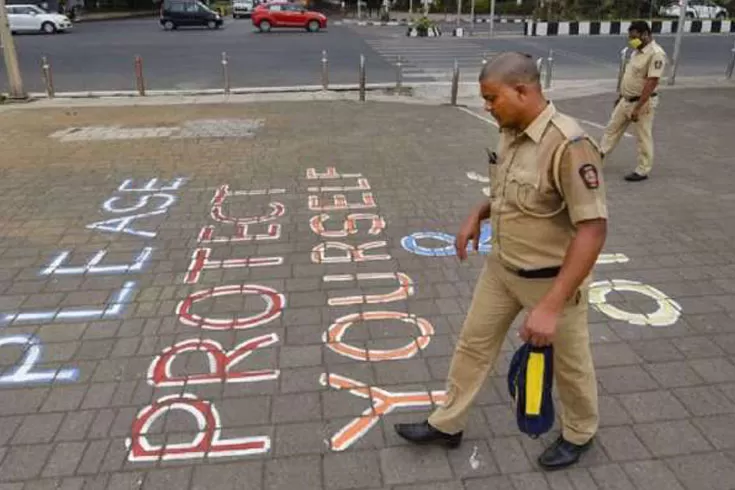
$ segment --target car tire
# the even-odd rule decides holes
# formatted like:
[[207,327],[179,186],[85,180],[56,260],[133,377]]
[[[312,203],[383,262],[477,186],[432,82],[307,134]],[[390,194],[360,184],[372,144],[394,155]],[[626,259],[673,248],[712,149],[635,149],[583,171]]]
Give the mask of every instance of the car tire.
[[216,21],[212,20],[211,20],[207,22],[207,26],[209,29],[213,29],[217,28],[217,24]]
[[262,32],[268,32],[271,30],[272,26],[270,22],[266,20],[262,20],[259,24],[258,27],[261,33]]
[[177,27],[176,26],[172,21],[168,20],[164,22],[163,25],[164,30],[168,31],[173,30]]
[[44,22],[41,27],[42,32],[46,33],[47,34],[53,34],[57,32],[57,29],[55,25],[51,22]]
[[722,21],[725,20],[727,16],[726,15],[726,14],[722,12],[718,14],[717,13],[716,20]]
[[318,32],[320,28],[320,25],[318,21],[314,20],[311,20],[307,25],[307,30],[311,32]]
[[685,18],[690,19],[694,19],[694,14],[691,12],[686,12],[685,17]]

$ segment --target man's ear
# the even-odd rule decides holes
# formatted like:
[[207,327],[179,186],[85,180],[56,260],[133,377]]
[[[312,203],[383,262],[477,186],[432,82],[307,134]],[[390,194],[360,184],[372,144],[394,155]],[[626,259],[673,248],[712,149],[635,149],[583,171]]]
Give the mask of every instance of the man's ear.
[[529,93],[529,86],[526,84],[522,83],[518,83],[514,85],[515,92],[516,91],[517,92],[519,97],[526,97]]

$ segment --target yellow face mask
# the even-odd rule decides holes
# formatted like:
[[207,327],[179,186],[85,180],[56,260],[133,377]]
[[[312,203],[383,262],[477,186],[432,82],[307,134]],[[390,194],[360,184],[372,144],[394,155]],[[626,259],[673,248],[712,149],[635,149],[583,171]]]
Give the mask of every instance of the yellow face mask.
[[638,38],[628,39],[628,45],[633,49],[638,49],[642,44],[642,40]]

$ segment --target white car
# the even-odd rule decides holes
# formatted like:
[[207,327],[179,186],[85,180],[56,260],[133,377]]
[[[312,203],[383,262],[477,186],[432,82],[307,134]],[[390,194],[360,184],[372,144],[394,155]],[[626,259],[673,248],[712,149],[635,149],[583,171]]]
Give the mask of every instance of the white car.
[[[728,16],[728,11],[721,6],[710,0],[688,0],[685,14],[686,18],[693,19],[726,19]],[[683,1],[679,0],[660,7],[659,15],[666,17],[679,17]]]
[[232,14],[235,19],[242,17],[250,17],[254,8],[254,0],[233,0],[232,5]]
[[72,23],[67,16],[55,13],[50,13],[35,5],[29,4],[24,5],[8,5],[6,6],[9,25],[11,32],[43,32],[49,34],[66,31],[72,29]]

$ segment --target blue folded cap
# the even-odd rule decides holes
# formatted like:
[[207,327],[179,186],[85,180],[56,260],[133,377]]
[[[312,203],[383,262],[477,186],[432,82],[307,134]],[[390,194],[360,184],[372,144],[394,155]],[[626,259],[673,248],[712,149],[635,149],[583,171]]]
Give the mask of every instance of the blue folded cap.
[[552,396],[553,380],[553,346],[535,347],[525,342],[515,353],[511,361],[508,376],[508,386],[511,397],[515,404],[517,423],[520,431],[535,439],[540,435],[550,430],[554,423],[555,413]]

